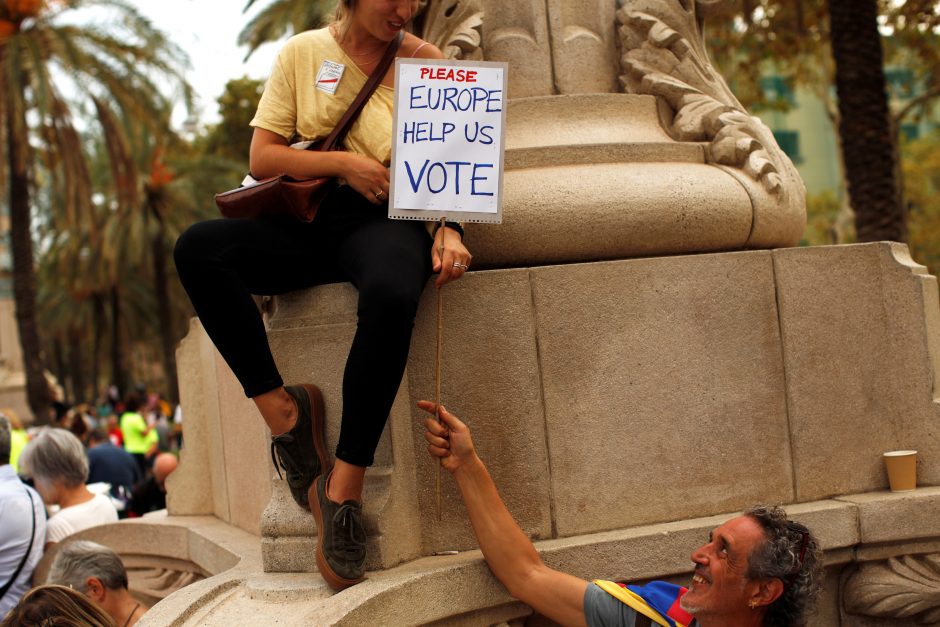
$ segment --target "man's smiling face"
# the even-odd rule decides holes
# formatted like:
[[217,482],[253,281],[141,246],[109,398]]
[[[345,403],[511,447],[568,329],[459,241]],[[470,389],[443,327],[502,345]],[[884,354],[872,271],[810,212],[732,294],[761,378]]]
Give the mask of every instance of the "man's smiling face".
[[696,565],[689,590],[681,599],[681,607],[701,620],[705,616],[730,616],[748,609],[748,603],[761,584],[747,577],[749,555],[765,540],[765,533],[758,522],[747,516],[739,516],[718,527],[709,534],[709,542],[698,549],[690,556]]

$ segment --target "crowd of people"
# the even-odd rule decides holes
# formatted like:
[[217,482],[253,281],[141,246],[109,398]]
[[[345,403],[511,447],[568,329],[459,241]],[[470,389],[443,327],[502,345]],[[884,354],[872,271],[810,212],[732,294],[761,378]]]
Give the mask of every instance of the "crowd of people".
[[[0,412],[9,419],[12,429],[11,467],[30,481],[35,481],[32,473],[21,468],[20,458],[29,442],[43,443],[48,437],[54,439],[61,450],[71,449],[73,465],[78,459],[80,449],[87,459],[87,489],[96,494],[106,491],[120,518],[134,517],[165,507],[165,491],[161,488],[166,475],[174,469],[182,441],[182,419],[179,407],[174,408],[157,393],[149,393],[141,387],[120,397],[114,387],[98,402],[77,404],[71,407],[59,402],[53,402],[49,426],[60,429],[48,436],[49,428],[39,427],[26,431],[14,413],[8,409]],[[44,450],[54,445],[43,444],[37,449]],[[74,438],[67,438],[62,432],[69,432]],[[74,444],[77,439],[81,449]]]
[[[51,425],[26,429],[11,410],[0,411],[0,587],[0,619],[10,612],[2,624],[42,624],[43,612],[66,605],[74,595],[49,585],[31,590],[33,572],[45,553],[60,543],[47,584],[65,584],[91,600],[101,616],[110,617],[113,623],[96,616],[94,606],[81,624],[132,625],[146,609],[134,603],[127,589],[127,578],[119,558],[105,547],[87,542],[69,541],[69,537],[88,528],[142,515],[166,508],[166,479],[176,468],[182,432],[179,410],[174,417],[168,404],[157,395],[137,390],[95,405],[81,405],[69,408],[57,404]],[[85,617],[80,606],[70,609]]]

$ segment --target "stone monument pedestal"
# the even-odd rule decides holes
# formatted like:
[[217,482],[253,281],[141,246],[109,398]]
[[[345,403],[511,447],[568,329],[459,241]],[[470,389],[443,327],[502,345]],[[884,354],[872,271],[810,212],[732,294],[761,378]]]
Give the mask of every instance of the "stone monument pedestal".
[[[754,502],[778,502],[817,531],[827,555],[827,589],[816,625],[880,625],[881,598],[872,599],[871,582],[893,581],[892,594],[914,585],[897,571],[936,559],[940,552],[939,489],[940,449],[935,396],[940,316],[936,280],[911,261],[902,244],[875,244],[695,255],[473,272],[445,290],[443,402],[471,425],[477,445],[511,511],[549,563],[582,577],[687,579],[691,552],[720,521]],[[169,478],[169,517],[148,524],[186,525],[190,515],[206,514],[257,537],[261,568],[234,577],[232,569],[209,573],[198,589],[209,590],[221,577],[227,592],[198,595],[185,587],[152,609],[148,624],[223,624],[248,614],[276,617],[284,624],[495,624],[527,617],[530,610],[512,601],[489,574],[473,542],[463,506],[449,477],[443,479],[444,520],[437,523],[434,502],[436,465],[426,453],[416,400],[433,395],[434,290],[427,289],[419,314],[408,368],[374,467],[367,475],[366,518],[370,537],[369,580],[331,596],[312,566],[315,531],[311,516],[294,505],[270,464],[266,429],[197,324],[180,349],[180,371],[187,439],[180,469]],[[315,380],[325,392],[331,445],[338,433],[340,371],[355,321],[355,292],[349,285],[332,285],[280,297],[269,318],[271,344],[287,381]],[[897,448],[919,449],[919,488],[910,494],[889,494],[880,453]],[[460,550],[457,556],[431,557],[441,550]]]

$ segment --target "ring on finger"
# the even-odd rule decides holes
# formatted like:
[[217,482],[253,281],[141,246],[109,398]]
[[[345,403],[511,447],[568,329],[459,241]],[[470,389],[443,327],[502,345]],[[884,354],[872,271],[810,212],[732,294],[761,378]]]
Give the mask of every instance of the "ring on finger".
[[455,268],[459,268],[464,270],[468,270],[469,269],[469,265],[458,262],[454,262],[453,267]]

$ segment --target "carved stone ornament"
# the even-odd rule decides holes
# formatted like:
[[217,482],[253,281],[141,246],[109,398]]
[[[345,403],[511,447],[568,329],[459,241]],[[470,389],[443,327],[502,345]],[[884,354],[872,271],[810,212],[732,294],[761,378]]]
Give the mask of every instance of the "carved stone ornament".
[[617,14],[622,49],[620,82],[628,93],[655,95],[669,104],[675,114],[670,131],[678,141],[707,142],[706,158],[709,163],[724,167],[747,188],[755,207],[755,219],[765,216],[792,215],[805,212],[805,189],[792,163],[778,146],[770,129],[757,118],[748,114],[708,59],[703,36],[703,20],[726,11],[730,0],[627,0]]
[[483,20],[482,0],[422,0],[419,9],[422,26],[420,36],[440,49],[446,59],[469,60],[483,60],[483,54],[481,47],[481,31]]
[[924,555],[907,555],[878,562],[864,563],[846,580],[843,599],[845,610],[852,614],[883,618],[904,619],[904,624],[940,625],[940,554]]

